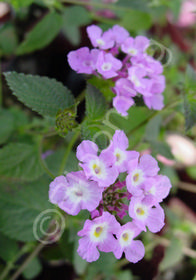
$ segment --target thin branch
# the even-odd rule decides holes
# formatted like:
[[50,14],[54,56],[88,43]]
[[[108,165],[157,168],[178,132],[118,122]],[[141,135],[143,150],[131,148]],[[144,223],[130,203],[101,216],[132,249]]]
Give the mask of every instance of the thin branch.
[[178,188],[189,192],[196,193],[196,185],[194,184],[189,183],[180,181],[181,182],[178,182],[177,186]]

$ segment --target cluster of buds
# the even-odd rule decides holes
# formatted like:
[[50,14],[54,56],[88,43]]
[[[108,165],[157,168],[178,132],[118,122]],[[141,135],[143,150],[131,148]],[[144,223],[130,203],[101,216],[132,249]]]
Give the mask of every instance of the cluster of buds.
[[94,48],[90,50],[88,47],[83,47],[75,51],[71,51],[68,55],[68,60],[70,67],[78,73],[91,74],[102,77],[104,79],[112,79],[115,83],[112,89],[116,96],[113,99],[113,105],[120,114],[124,116],[127,116],[127,111],[134,103],[134,97],[142,95],[144,103],[151,109],[160,110],[164,107],[162,94],[165,88],[165,78],[162,74],[163,70],[162,64],[147,54],[147,50],[150,45],[150,40],[144,36],[131,37],[126,29],[118,25],[113,26],[112,28],[104,32],[96,25],[87,26],[87,34]]
[[[90,213],[90,218],[85,221],[83,229],[77,233],[82,237],[79,241],[78,254],[84,259],[89,262],[96,261],[99,257],[99,251],[108,252],[112,252],[117,259],[121,258],[123,252],[125,252],[125,257],[131,262],[136,263],[144,257],[145,250],[143,243],[139,240],[133,240],[143,231],[149,230],[154,233],[160,231],[164,225],[164,212],[160,205],[163,200],[169,193],[171,186],[169,179],[166,176],[158,175],[159,169],[157,162],[151,155],[141,155],[135,151],[127,151],[129,143],[128,139],[123,131],[117,129],[108,147],[100,152],[97,145],[93,142],[85,139],[77,148],[76,155],[79,161],[80,171],[71,172],[64,176],[59,176],[50,184],[49,197],[51,203],[57,204],[62,210],[71,215],[76,215],[83,209],[87,209]],[[123,217],[129,215],[130,222],[123,225]],[[123,173],[125,180],[121,182],[118,176]]]

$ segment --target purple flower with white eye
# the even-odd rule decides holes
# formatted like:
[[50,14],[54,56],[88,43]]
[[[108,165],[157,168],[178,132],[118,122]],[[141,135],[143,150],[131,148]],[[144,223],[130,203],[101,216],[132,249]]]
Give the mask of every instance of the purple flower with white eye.
[[169,193],[172,186],[171,187],[171,183],[168,177],[163,175],[158,175],[148,179],[145,183],[143,187],[144,192],[145,196],[150,195],[154,201],[154,204],[157,204],[163,201],[163,199],[167,197]]
[[163,102],[164,98],[162,94],[154,94],[151,96],[143,96],[144,102],[149,109],[160,110],[164,107],[164,103]]
[[98,56],[96,68],[98,72],[99,73],[106,79],[112,78],[118,76],[117,71],[121,69],[122,65],[122,62],[116,58],[110,53],[108,53],[100,52],[99,56]]
[[102,216],[94,219],[93,221],[87,220],[85,221],[84,226],[82,230],[78,232],[78,235],[82,237],[79,241],[79,246],[77,251],[80,256],[88,262],[92,262],[97,260],[99,258],[100,254],[98,250],[105,252],[112,252],[113,250],[116,246],[117,241],[112,234],[116,234],[120,225],[117,221],[114,216],[107,212],[103,212]]
[[81,161],[80,165],[83,169],[88,179],[96,181],[98,183],[99,187],[107,187],[112,184],[114,183],[118,176],[118,172],[115,166],[114,167],[115,157],[111,155],[110,157],[105,156],[104,152],[102,152],[98,157],[97,154],[98,148],[96,144],[88,140],[84,140],[77,148],[77,152],[76,154],[77,158]]
[[150,96],[152,95],[150,91],[149,92],[150,79],[146,78],[146,72],[145,68],[137,67],[132,66],[134,67],[128,67],[128,78],[131,83],[132,83],[135,90],[145,96]]
[[129,207],[129,215],[134,221],[137,226],[142,230],[146,231],[146,225],[150,231],[154,233],[158,232],[161,230],[164,225],[164,212],[160,205],[158,204],[157,203],[155,207],[154,204],[154,199],[150,196],[148,196],[144,198],[143,199],[134,197],[131,198],[131,201]]
[[78,50],[69,52],[68,56],[68,60],[70,67],[78,73],[92,74],[96,68],[97,58],[98,58],[99,50],[95,49],[94,49],[90,51],[88,47],[84,47],[79,49]]
[[118,25],[114,25],[112,28],[113,38],[117,45],[119,45],[124,42],[125,39],[129,37],[129,32],[127,30],[122,27]]
[[135,159],[137,160],[139,156],[139,153],[135,151],[126,151],[129,145],[129,143],[128,139],[125,134],[122,130],[116,130],[114,136],[113,134],[113,139],[111,142],[111,143],[108,148],[102,151],[105,155],[105,157],[109,157],[114,156],[115,158],[114,166],[116,167],[119,172],[123,172],[127,171],[127,162],[133,159]]
[[117,96],[113,98],[113,105],[114,107],[118,112],[120,114],[123,116],[127,116],[128,115],[127,111],[133,104],[134,106],[134,100],[131,98],[130,98],[123,96],[117,95]]
[[137,93],[134,89],[133,85],[128,79],[124,78],[121,78],[116,81],[115,86],[113,89],[118,95],[133,98],[131,97],[135,97]]
[[77,215],[82,209],[86,209],[92,211],[98,206],[101,199],[102,199],[102,195],[103,189],[99,188],[97,182],[89,181],[86,177],[83,171],[78,171],[69,173],[65,176],[59,176],[54,179],[50,184],[49,197],[51,203],[56,204],[64,211],[71,215]]
[[143,68],[146,70],[146,74],[151,77],[161,74],[163,71],[163,67],[160,62],[161,61],[158,61],[152,57],[144,53],[139,56],[136,56],[131,58],[131,62],[134,67],[138,67]]
[[128,223],[120,227],[116,235],[118,242],[116,247],[113,252],[115,256],[117,259],[121,258],[123,251],[125,254],[125,256],[127,260],[133,263],[135,263],[139,261],[143,258],[145,253],[145,249],[143,244],[141,241],[137,240],[132,240],[141,233],[141,229],[136,226],[134,222],[128,222]]
[[150,109],[161,110],[164,106],[163,99],[164,99],[161,93],[164,91],[165,87],[165,78],[163,75],[159,75],[155,77],[154,77],[149,80],[149,88],[148,90],[151,94],[151,96],[143,96],[144,101],[145,103],[149,108]]
[[131,37],[129,37],[123,42],[121,46],[121,50],[125,53],[126,53],[132,56],[136,56],[141,54],[146,50],[149,45],[150,41],[146,37],[142,36],[137,36],[135,39]]
[[148,155],[143,155],[139,158],[139,162],[138,160],[133,160],[128,162],[128,175],[126,178],[127,190],[134,196],[140,196],[143,192],[141,188],[141,187],[149,177],[156,176],[159,170],[158,164],[157,162],[152,156]]
[[112,48],[114,45],[113,33],[111,29],[103,33],[102,29],[99,27],[95,25],[92,25],[87,27],[87,33],[89,38],[91,42],[94,47],[99,47],[99,48],[104,50]]

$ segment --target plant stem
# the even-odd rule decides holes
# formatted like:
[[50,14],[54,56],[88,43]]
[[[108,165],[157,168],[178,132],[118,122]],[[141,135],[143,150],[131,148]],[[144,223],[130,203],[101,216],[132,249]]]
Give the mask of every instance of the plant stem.
[[38,255],[41,250],[42,250],[45,245],[45,243],[39,243],[34,250],[27,258],[14,274],[10,279],[11,280],[16,280],[19,276],[32,260],[34,257]]
[[77,140],[79,135],[80,135],[80,129],[76,128],[75,134],[73,136],[66,149],[62,160],[58,174],[61,175],[63,174],[66,163],[69,155],[74,145]]
[[38,149],[39,161],[42,167],[49,176],[53,179],[55,178],[55,176],[49,169],[46,164],[46,163],[42,157],[42,153],[43,153],[42,149],[43,145],[42,146],[43,136],[39,136],[38,139]]
[[22,247],[22,248],[16,256],[9,262],[7,264],[0,277],[0,280],[4,280],[5,278],[9,273],[12,268],[14,268],[14,264],[24,253],[28,252],[29,246],[29,244],[27,244]]
[[167,104],[161,111],[157,111],[151,114],[148,118],[143,121],[130,131],[129,132],[127,135],[128,137],[128,139],[131,135],[132,134],[137,130],[147,123],[154,117],[159,114],[167,110],[168,109],[172,109],[170,108],[174,107],[181,102],[182,102],[182,101],[178,99],[176,100],[172,103],[171,104]]
[[85,95],[86,91],[85,90],[81,92],[76,98],[75,102],[76,104],[81,102],[85,99]]
[[177,187],[183,190],[191,192],[196,193],[196,185],[195,184],[191,184],[186,182],[181,182],[183,181],[179,182],[178,181]]
[[62,3],[75,4],[75,5],[88,6],[92,6],[97,8],[113,10],[117,10],[118,12],[118,10],[125,11],[132,9],[131,8],[113,4],[105,4],[97,2],[90,2],[75,0],[61,0]]

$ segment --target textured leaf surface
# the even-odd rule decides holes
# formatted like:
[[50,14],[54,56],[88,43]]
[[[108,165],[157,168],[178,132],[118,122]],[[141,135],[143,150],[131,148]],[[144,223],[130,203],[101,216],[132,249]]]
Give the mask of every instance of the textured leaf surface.
[[0,256],[3,260],[7,262],[12,260],[18,252],[19,250],[17,242],[14,240],[9,238],[1,233],[0,234]]
[[14,129],[14,120],[13,116],[9,111],[5,110],[0,110],[0,122],[1,126],[0,133],[0,144],[1,144],[5,143],[10,136]]
[[86,113],[88,118],[92,120],[101,119],[104,115],[106,111],[106,103],[105,99],[100,91],[92,85],[88,84],[87,86],[86,97]]
[[14,95],[16,95],[19,100],[32,109],[37,112],[44,116],[48,116],[52,117],[56,116],[59,109],[64,109],[70,107],[74,102],[74,98],[70,92],[63,84],[59,82],[54,79],[50,79],[46,77],[27,75],[20,73],[12,72],[4,73],[8,84]]
[[35,182],[30,184],[20,185],[5,185],[1,184],[0,201],[0,213],[1,211],[0,220],[0,231],[9,237],[16,240],[27,241],[31,241],[35,240],[33,233],[33,224],[37,216],[43,211],[52,207],[48,200],[48,192],[49,180],[43,177],[39,182]]
[[44,172],[44,171],[41,166],[39,161],[38,152],[35,146],[33,145],[18,143],[12,144],[14,143],[11,143],[1,149],[0,152],[0,175],[3,179],[21,181],[31,181],[35,180],[41,176]]

